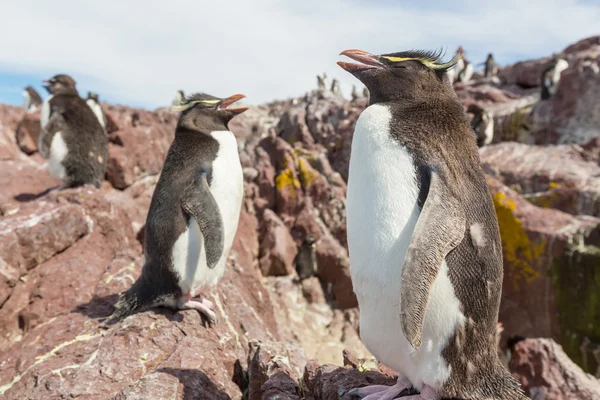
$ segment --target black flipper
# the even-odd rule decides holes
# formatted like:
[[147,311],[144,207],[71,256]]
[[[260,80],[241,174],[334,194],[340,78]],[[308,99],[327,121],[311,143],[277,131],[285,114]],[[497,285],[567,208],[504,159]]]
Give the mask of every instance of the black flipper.
[[444,260],[447,254],[461,242],[466,232],[466,219],[464,211],[460,203],[449,189],[437,172],[428,170],[430,177],[430,184],[428,193],[416,225],[405,259],[402,273],[401,298],[401,322],[403,333],[414,349],[421,345],[423,324],[431,289]]
[[222,218],[219,208],[209,188],[206,170],[200,170],[197,176],[192,183],[186,189],[181,199],[182,208],[185,212],[196,220],[204,237],[204,246],[206,253],[207,266],[211,269],[215,267],[223,252],[224,244],[224,230]]
[[50,147],[55,134],[59,131],[59,127],[64,120],[62,116],[59,112],[53,112],[51,108],[49,119],[45,127],[41,127],[40,135],[38,139],[38,151],[41,156],[46,159],[50,157]]

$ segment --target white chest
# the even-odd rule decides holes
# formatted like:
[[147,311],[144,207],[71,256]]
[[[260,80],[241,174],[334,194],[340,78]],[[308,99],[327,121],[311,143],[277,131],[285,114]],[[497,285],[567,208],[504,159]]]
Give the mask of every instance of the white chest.
[[50,101],[53,97],[53,95],[50,95],[42,104],[41,114],[40,119],[41,128],[44,129],[46,126],[49,120],[50,116]]
[[87,99],[89,100],[86,100],[87,105],[91,108],[94,113],[99,121],[102,127],[105,128],[106,123],[104,115],[100,105],[95,101],[91,99]]
[[204,249],[204,238],[197,223],[192,217],[186,232],[182,233],[176,242],[173,249],[173,265],[181,277],[180,286],[185,293],[190,291],[194,294],[203,287],[214,285],[222,277],[228,255],[232,245],[237,230],[243,195],[243,174],[238,152],[237,142],[233,134],[228,131],[212,132],[213,137],[219,142],[219,152],[212,166],[212,179],[210,190],[218,205],[223,222],[224,236],[224,251],[215,268],[209,269],[206,264],[206,253]]
[[[363,112],[357,122],[352,144],[349,173],[347,200],[348,240],[353,278],[356,282],[355,289],[358,295],[362,295],[362,283],[366,281],[375,281],[384,286],[384,289],[399,293],[399,280],[397,275],[390,281],[391,276],[398,274],[415,225],[419,214],[417,205],[418,189],[415,171],[411,155],[395,140],[390,136],[389,127],[391,115],[387,107],[379,105],[372,105]],[[375,256],[379,262],[373,262]]]
[[66,171],[64,166],[63,161],[67,155],[68,149],[66,144],[62,136],[62,132],[59,131],[54,134],[50,147],[49,152],[48,164],[50,173],[55,179],[64,180],[66,176]]
[[445,261],[432,288],[423,328],[423,345],[415,351],[403,335],[400,320],[401,275],[405,258],[420,212],[417,202],[419,192],[416,173],[411,154],[398,142],[390,136],[389,123],[392,117],[387,106],[372,105],[363,112],[357,122],[352,144],[347,197],[347,224],[351,274],[354,290],[359,301],[361,339],[376,358],[409,379],[418,390],[424,383],[439,389],[449,376],[450,370],[440,354],[462,317],[458,303],[447,275],[447,267]]

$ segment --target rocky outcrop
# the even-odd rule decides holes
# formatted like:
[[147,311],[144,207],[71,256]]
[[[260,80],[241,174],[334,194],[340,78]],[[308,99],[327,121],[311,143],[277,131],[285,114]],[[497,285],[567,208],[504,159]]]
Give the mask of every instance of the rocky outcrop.
[[[238,139],[245,180],[245,197],[239,227],[223,281],[205,295],[215,303],[220,322],[212,329],[204,326],[197,312],[158,309],[131,316],[117,324],[105,327],[99,323],[112,312],[117,294],[136,280],[141,267],[144,224],[153,191],[174,130],[177,116],[164,108],[153,112],[103,104],[109,120],[110,159],[106,179],[101,188],[87,187],[58,191],[45,163],[26,141],[34,135],[23,121],[36,119],[18,107],[0,106],[0,251],[0,397],[38,399],[77,396],[93,399],[191,398],[348,399],[347,390],[372,383],[393,384],[395,373],[374,362],[359,338],[357,301],[352,289],[346,235],[346,183],[354,124],[367,103],[365,97],[349,102],[327,91],[314,91],[301,98],[252,107],[230,124]],[[597,198],[600,142],[596,138],[582,145],[537,146],[515,143],[500,143],[481,150],[501,229],[505,275],[500,317],[503,327],[502,347],[517,335],[552,337],[585,372],[596,372],[600,336],[595,298],[600,260],[600,223]],[[518,139],[529,144],[538,140],[530,120],[539,111],[522,111],[536,102],[535,61],[518,66],[505,68],[499,79],[479,79],[454,86],[465,107],[475,102],[507,121],[495,142]],[[563,358],[556,345],[532,345],[521,351],[524,341],[513,348],[511,365],[531,395],[543,385],[548,395],[561,385],[566,398],[591,382]],[[566,74],[548,122],[561,114],[559,138],[546,143],[558,143],[569,135],[580,116],[583,128],[575,136],[588,138],[593,104],[573,106],[567,118],[560,111],[571,81]],[[314,238],[317,267],[314,276],[298,278],[294,256],[308,236]],[[572,80],[582,83],[589,78],[583,65],[597,46],[594,38],[570,47],[564,52],[575,60]],[[525,371],[541,359],[546,371],[563,371],[564,381],[546,379]]]
[[533,399],[544,399],[548,400],[559,399],[597,399],[600,394],[600,381],[593,376],[584,372],[568,358],[560,346],[550,339],[527,339],[517,343],[512,351],[509,368],[517,377],[526,393]]

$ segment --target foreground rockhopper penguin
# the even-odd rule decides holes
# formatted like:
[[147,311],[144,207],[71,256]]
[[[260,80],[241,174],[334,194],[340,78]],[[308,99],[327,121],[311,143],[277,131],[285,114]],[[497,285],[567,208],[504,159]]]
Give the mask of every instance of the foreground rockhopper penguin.
[[194,94],[173,109],[182,111],[175,132],[175,138],[169,150],[158,182],[152,198],[145,229],[144,262],[141,275],[129,290],[122,294],[111,320],[114,321],[129,314],[158,306],[165,306],[175,309],[197,309],[211,324],[218,320],[211,302],[206,299],[192,300],[204,289],[214,286],[223,275],[228,255],[237,229],[243,196],[243,176],[236,138],[227,126],[232,118],[248,108],[226,108],[244,95],[236,95],[223,99],[205,94]]
[[73,187],[88,184],[92,184],[99,188],[104,179],[108,152],[108,140],[103,128],[93,111],[79,95],[76,86],[76,82],[69,75],[59,74],[46,81],[46,89],[50,95],[42,105],[41,116],[41,130],[38,142],[38,147],[40,155],[48,160],[48,166],[52,176],[63,181],[62,187]]
[[[341,53],[361,63],[337,63],[367,86],[370,94],[370,105],[358,118],[352,143],[347,194],[347,222],[351,277],[360,307],[360,335],[367,347],[378,360],[397,371],[399,375],[396,386],[370,386],[354,389],[348,393],[369,400],[392,399],[401,394],[407,399],[435,400],[443,398],[474,399],[526,399],[516,380],[500,362],[496,348],[496,334],[503,273],[502,252],[497,220],[491,196],[480,164],[477,147],[467,116],[445,73],[461,58],[460,52],[451,62],[441,63],[437,52],[409,51],[376,56],[360,50],[347,50]],[[408,395],[411,388],[420,391],[419,395]]]

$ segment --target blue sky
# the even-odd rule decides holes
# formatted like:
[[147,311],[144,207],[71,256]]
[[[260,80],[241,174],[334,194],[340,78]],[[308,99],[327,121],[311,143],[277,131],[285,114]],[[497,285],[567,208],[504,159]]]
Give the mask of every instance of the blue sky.
[[22,104],[22,88],[31,83],[45,97],[40,81],[57,73],[68,73],[76,79],[81,95],[92,89],[103,99],[111,102],[151,108],[169,104],[176,91],[181,88],[187,92],[202,91],[222,97],[241,92],[247,95],[247,102],[252,104],[300,95],[316,86],[315,74],[325,72],[341,81],[343,90],[348,94],[352,84],[361,85],[336,65],[339,52],[348,48],[357,48],[376,53],[391,52],[414,48],[445,48],[449,58],[459,44],[463,46],[471,63],[480,63],[491,50],[500,64],[549,55],[580,39],[600,33],[600,0],[503,0],[469,0],[461,2],[434,1],[352,0],[230,0],[221,2],[201,0],[142,0],[90,2],[76,0],[3,1],[0,7],[3,20],[0,29],[0,103]]

